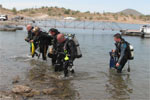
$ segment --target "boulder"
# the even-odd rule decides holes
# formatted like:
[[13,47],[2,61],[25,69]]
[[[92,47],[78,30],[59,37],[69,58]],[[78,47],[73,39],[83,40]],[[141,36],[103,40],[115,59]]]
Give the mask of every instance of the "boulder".
[[55,88],[50,88],[48,89],[43,89],[42,93],[43,91],[43,94],[49,95],[52,94],[54,94],[57,89]]
[[32,89],[30,87],[22,85],[15,85],[12,90],[13,93],[18,93],[19,94],[23,93],[27,93],[31,92]]
[[17,76],[13,79],[12,83],[14,84],[19,82],[20,78],[21,77]]
[[58,88],[60,88],[64,87],[64,84],[61,82],[60,82],[56,84]]
[[32,90],[31,93],[35,95],[40,95],[41,92],[37,90]]

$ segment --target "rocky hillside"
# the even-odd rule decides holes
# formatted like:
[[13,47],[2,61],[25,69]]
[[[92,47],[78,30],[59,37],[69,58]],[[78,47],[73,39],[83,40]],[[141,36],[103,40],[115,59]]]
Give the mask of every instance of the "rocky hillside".
[[126,9],[118,13],[122,13],[126,15],[130,15],[139,16],[143,15],[143,14],[133,9]]
[[73,17],[77,20],[94,21],[104,21],[115,22],[128,23],[145,24],[150,23],[150,15],[144,15],[140,13],[137,11],[131,9],[127,9],[122,11],[118,13],[113,13],[103,12],[105,13],[93,12],[91,13],[90,11],[82,12],[69,9],[56,7],[43,7],[39,8],[33,8],[20,10],[16,10],[16,8],[10,9],[0,8],[0,13],[3,14],[7,14],[9,18],[11,18],[15,16],[21,16],[30,18],[35,19],[64,19],[66,17]]

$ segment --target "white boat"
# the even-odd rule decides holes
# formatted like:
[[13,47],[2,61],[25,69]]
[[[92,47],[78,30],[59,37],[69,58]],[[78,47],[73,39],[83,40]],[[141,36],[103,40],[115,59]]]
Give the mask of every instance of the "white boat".
[[76,20],[76,18],[72,17],[65,17],[64,20]]
[[140,29],[140,30],[143,34],[143,37],[146,37],[150,38],[150,25],[143,25]]

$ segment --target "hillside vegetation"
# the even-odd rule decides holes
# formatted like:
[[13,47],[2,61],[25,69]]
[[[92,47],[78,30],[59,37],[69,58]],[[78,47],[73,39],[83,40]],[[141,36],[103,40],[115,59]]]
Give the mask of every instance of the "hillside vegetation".
[[130,23],[143,24],[150,23],[150,15],[144,15],[135,10],[131,9],[127,9],[117,13],[104,12],[102,13],[97,12],[91,13],[90,11],[84,12],[77,11],[69,9],[54,7],[42,7],[40,8],[35,8],[25,9],[17,11],[16,8],[11,9],[0,8],[0,13],[3,14],[7,14],[10,16],[8,17],[20,16],[29,17],[35,19],[47,19],[51,18],[56,19],[64,19],[66,17],[74,17],[78,20],[93,21],[108,21],[115,22]]

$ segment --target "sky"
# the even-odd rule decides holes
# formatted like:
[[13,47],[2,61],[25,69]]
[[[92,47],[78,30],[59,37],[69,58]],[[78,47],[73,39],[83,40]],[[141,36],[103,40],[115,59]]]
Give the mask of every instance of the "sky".
[[4,5],[3,6],[3,7],[11,9],[15,7],[18,10],[26,8],[38,8],[44,6],[49,6],[47,7],[55,6],[62,7],[70,9],[77,10],[84,12],[86,11],[97,12],[118,12],[128,8],[134,9],[144,14],[149,14],[150,16],[150,0],[0,0],[0,4]]

